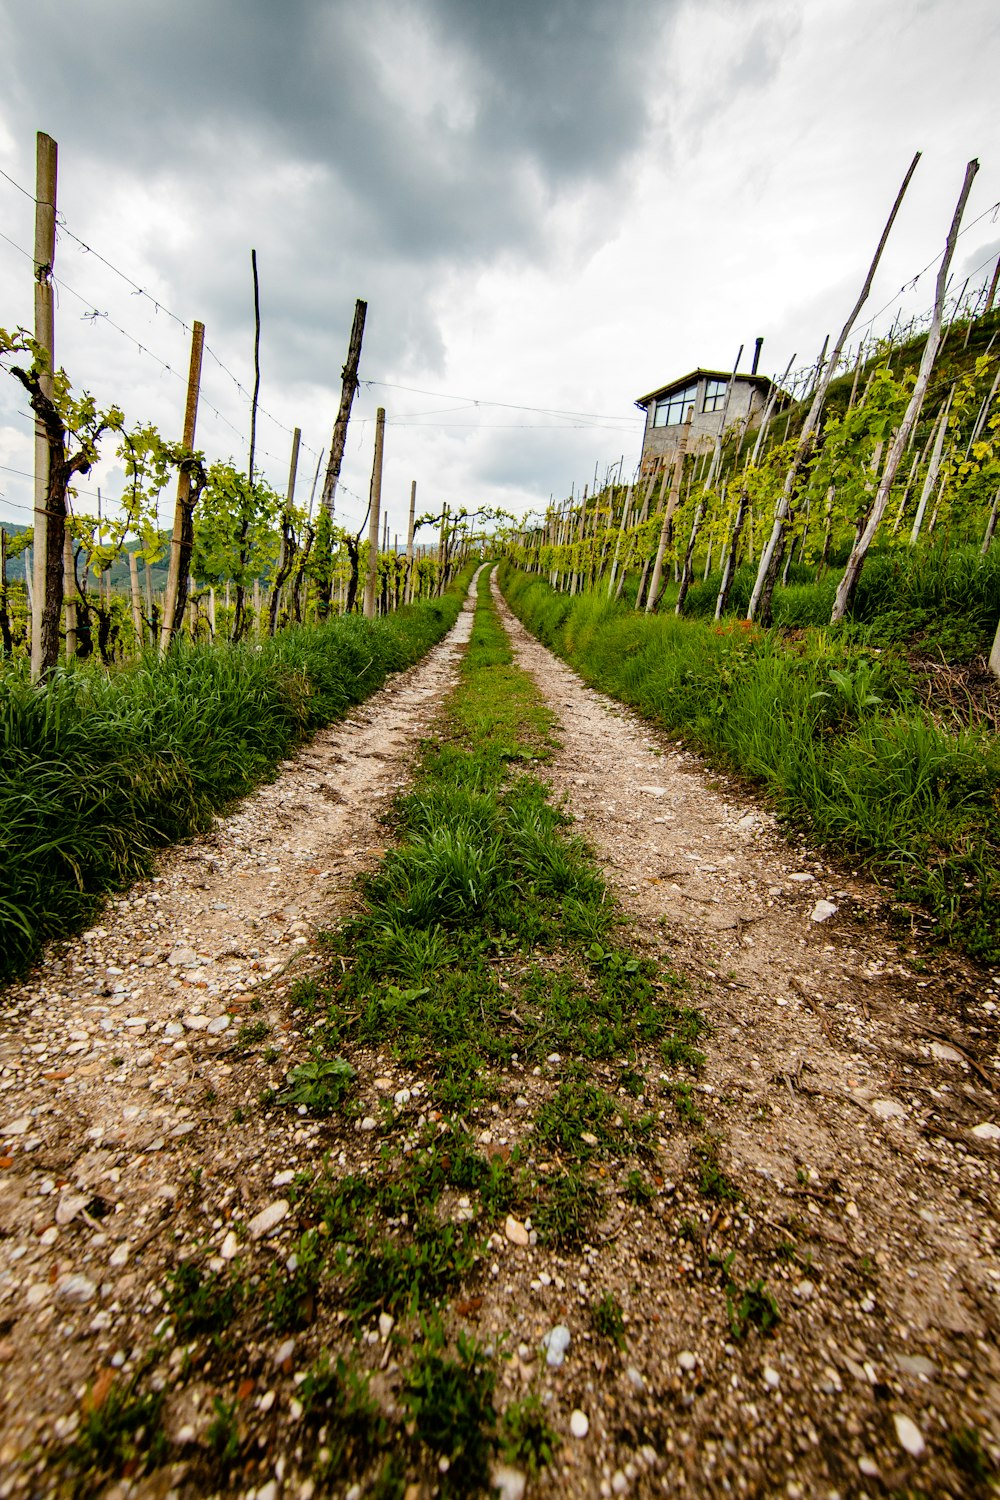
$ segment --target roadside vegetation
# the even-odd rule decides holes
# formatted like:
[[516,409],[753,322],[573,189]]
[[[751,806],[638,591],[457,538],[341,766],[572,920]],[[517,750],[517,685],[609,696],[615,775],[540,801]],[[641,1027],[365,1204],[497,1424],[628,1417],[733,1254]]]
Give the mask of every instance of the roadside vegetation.
[[293,628],[253,645],[177,643],[162,660],[154,651],[111,673],[91,661],[60,666],[42,685],[31,685],[26,659],[9,663],[0,675],[0,868],[0,980],[31,963],[45,940],[67,936],[91,920],[104,895],[148,873],[155,849],[206,830],[216,813],[272,775],[279,761],[308,736],[381,688],[387,676],[415,663],[454,624],[469,577],[468,569],[449,593],[374,621],[355,615],[337,617],[322,625]]
[[[919,679],[902,645],[914,620],[933,613],[936,629],[979,638],[983,621],[995,610],[999,568],[995,559],[951,555],[948,568],[902,570],[896,559],[873,560],[860,582],[857,623],[832,630],[816,623],[826,610],[825,583],[803,584],[775,592],[775,617],[785,625],[766,630],[740,619],[714,620],[695,614],[688,594],[689,616],[640,614],[602,591],[560,595],[547,582],[504,565],[500,576],[509,602],[524,624],[595,686],[628,703],[735,772],[762,785],[779,811],[839,854],[862,863],[903,901],[919,903],[929,916],[932,935],[990,963],[1000,960],[1000,748],[989,724],[973,712],[936,711],[922,698]],[[942,614],[941,598],[952,600],[953,613]]]

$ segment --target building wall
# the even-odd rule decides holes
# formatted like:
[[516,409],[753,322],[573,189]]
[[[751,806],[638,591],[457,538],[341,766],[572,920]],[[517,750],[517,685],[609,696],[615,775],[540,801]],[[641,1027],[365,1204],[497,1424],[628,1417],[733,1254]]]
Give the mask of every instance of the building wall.
[[[646,412],[646,422],[642,449],[641,470],[648,473],[673,455],[680,442],[684,423],[660,427],[653,426],[656,403],[651,403]],[[758,386],[736,377],[727,414],[727,431],[748,418],[750,426],[760,417],[766,404],[764,394]],[[706,379],[699,379],[688,452],[702,452],[714,445],[722,411],[705,412],[703,408],[705,395]]]

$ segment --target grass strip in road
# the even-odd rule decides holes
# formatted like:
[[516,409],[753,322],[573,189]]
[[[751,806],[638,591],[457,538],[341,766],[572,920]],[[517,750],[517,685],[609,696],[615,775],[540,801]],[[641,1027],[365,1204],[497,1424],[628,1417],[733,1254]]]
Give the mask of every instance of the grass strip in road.
[[279,761],[308,736],[343,715],[382,686],[388,675],[414,664],[455,622],[468,582],[468,572],[446,596],[371,622],[355,615],[286,631],[258,644],[176,647],[163,661],[154,654],[110,674],[88,663],[60,670],[40,689],[15,664],[0,674],[0,981],[28,966],[46,939],[68,936],[93,918],[103,896],[148,873],[156,849],[206,831],[213,816],[272,775]]
[[905,664],[890,652],[875,651],[852,633],[809,628],[792,639],[745,624],[640,614],[601,595],[558,595],[545,580],[504,567],[500,574],[509,603],[524,625],[590,682],[742,775],[762,784],[781,813],[840,854],[864,862],[904,900],[921,904],[930,915],[933,936],[990,963],[1000,962],[1000,741],[980,728],[944,728],[912,694]]

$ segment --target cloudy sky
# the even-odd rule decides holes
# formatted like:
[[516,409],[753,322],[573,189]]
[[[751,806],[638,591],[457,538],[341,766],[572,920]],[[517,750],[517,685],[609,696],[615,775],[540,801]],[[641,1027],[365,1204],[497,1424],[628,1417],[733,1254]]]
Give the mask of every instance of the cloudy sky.
[[[730,368],[740,346],[763,334],[765,372],[813,360],[824,337],[843,323],[913,151],[924,151],[865,314],[887,331],[897,313],[930,305],[933,267],[899,299],[898,292],[939,255],[968,158],[981,159],[955,264],[956,282],[982,283],[1000,251],[1000,115],[995,108],[1000,14],[991,0],[560,0],[0,0],[5,89],[0,104],[0,170],[31,191],[36,130],[59,141],[58,356],[78,386],[175,436],[180,433],[190,320],[204,320],[208,344],[197,440],[211,458],[246,458],[252,361],[251,245],[259,257],[263,322],[260,460],[266,476],[283,489],[293,424],[304,430],[298,499],[307,499],[319,454],[329,440],[355,297],[370,303],[360,376],[340,495],[342,519],[359,522],[367,499],[376,406],[388,409],[384,495],[392,530],[404,529],[410,479],[417,478],[420,507],[487,504],[525,513],[638,455],[643,421],[633,399],[697,365]],[[32,201],[0,177],[0,326],[31,324]],[[32,430],[13,380],[0,376],[0,520],[29,520]],[[121,472],[110,461],[81,488],[80,510],[121,492]]]

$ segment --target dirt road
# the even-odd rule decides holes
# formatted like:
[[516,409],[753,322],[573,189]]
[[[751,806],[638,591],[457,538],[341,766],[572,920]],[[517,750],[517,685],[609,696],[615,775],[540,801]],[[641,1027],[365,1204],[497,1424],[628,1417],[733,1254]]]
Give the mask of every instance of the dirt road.
[[[769,814],[682,749],[587,687],[506,616],[519,657],[557,714],[561,746],[545,774],[568,805],[644,945],[683,973],[713,1026],[706,1067],[688,1102],[730,1193],[698,1195],[686,1144],[663,1141],[662,1192],[649,1212],[624,1212],[615,1234],[573,1258],[495,1246],[500,1272],[477,1290],[480,1331],[508,1333],[519,1352],[503,1383],[546,1386],[562,1422],[571,1405],[589,1410],[588,1437],[570,1437],[530,1492],[826,1495],[972,1493],[1000,1436],[997,1219],[1000,1190],[996,977],[899,941],[880,922],[880,892],[782,835]],[[472,620],[467,608],[447,641],[336,727],[320,735],[206,839],[164,855],[156,877],[109,904],[101,926],[55,953],[0,1004],[0,1496],[45,1492],[53,1480],[42,1454],[74,1440],[91,1387],[136,1369],[162,1326],[164,1269],[196,1246],[220,1269],[235,1252],[237,1218],[260,1256],[289,1253],[278,1228],[292,1177],[317,1165],[325,1142],[317,1123],[258,1105],[261,1090],[279,1084],[299,1042],[299,1014],[285,1000],[289,985],[323,960],[315,935],[345,911],[352,879],[382,853],[383,814],[449,688]],[[259,1468],[241,1491],[265,1500],[314,1492],[295,1464],[295,1374],[329,1331],[313,1328],[293,1351],[265,1334],[243,1352],[247,1424],[261,1423]],[[202,1440],[212,1397],[172,1352],[171,1438],[181,1447]],[[583,1332],[594,1288],[613,1287],[627,1314],[627,1353],[612,1358]],[[572,1326],[574,1353],[564,1374],[538,1364],[536,1335],[558,1318]],[[116,1496],[185,1493],[183,1461],[153,1479],[120,1483]],[[751,1324],[767,1292],[781,1317],[766,1337]],[[511,1112],[496,1124],[512,1142],[525,1129]],[[377,1328],[368,1337],[385,1368]]]

